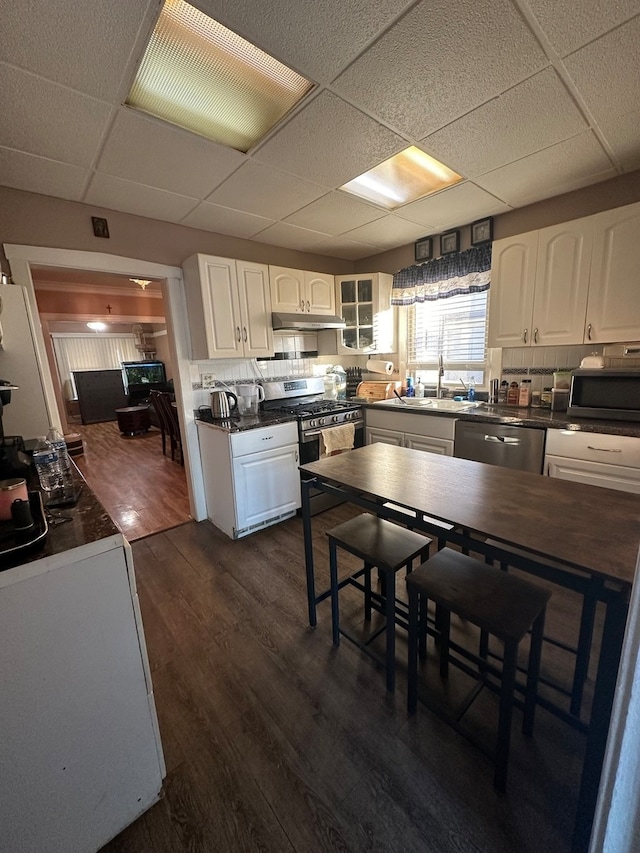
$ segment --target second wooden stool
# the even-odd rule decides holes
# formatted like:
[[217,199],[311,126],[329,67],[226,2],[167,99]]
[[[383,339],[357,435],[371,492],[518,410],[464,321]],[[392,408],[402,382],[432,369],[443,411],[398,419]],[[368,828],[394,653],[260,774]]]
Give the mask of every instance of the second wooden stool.
[[354,580],[354,575],[338,583],[337,548],[341,548],[363,560],[365,566],[356,575],[364,574],[365,618],[371,619],[371,569],[376,567],[385,580],[384,589],[384,608],[386,620],[386,685],[388,691],[393,692],[395,685],[395,638],[396,616],[395,573],[405,565],[410,573],[413,560],[418,556],[423,560],[427,559],[431,539],[370,514],[362,514],[327,532],[329,545],[333,644],[339,646],[341,632],[353,641],[349,635],[341,631],[339,621],[339,589]]

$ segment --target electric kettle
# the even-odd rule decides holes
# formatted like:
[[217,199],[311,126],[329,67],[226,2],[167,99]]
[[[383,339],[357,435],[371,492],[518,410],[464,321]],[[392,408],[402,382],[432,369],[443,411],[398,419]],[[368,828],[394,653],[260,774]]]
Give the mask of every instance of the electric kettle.
[[235,394],[229,391],[221,390],[212,392],[211,397],[211,408],[213,418],[228,418],[232,412],[237,411],[237,398]]

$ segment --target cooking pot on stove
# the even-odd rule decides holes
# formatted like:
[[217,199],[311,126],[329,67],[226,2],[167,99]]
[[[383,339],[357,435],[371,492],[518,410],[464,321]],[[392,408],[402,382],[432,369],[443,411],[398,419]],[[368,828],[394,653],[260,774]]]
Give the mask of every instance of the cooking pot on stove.
[[215,418],[228,418],[232,412],[237,411],[237,398],[235,394],[229,391],[221,390],[212,392],[211,397],[211,404],[212,416]]

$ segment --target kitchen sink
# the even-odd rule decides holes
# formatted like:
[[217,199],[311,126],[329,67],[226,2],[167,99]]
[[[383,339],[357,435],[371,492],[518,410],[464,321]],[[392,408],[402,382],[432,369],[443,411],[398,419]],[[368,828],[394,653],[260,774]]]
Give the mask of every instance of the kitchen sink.
[[430,409],[442,411],[451,411],[455,412],[469,410],[482,405],[482,402],[458,401],[450,399],[422,398],[403,398],[405,404],[412,407]]

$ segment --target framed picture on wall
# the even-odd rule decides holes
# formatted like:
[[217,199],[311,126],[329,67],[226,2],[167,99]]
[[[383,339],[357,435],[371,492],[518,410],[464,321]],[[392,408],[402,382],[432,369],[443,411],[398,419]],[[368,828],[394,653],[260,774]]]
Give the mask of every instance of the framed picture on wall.
[[471,224],[471,245],[478,245],[486,242],[490,242],[493,238],[493,217],[488,217],[483,219],[476,221]]
[[454,230],[441,235],[440,240],[441,254],[443,255],[453,253],[459,251],[460,239],[460,230]]
[[425,237],[415,242],[415,261],[425,261],[431,259],[433,256],[433,241],[431,237]]

